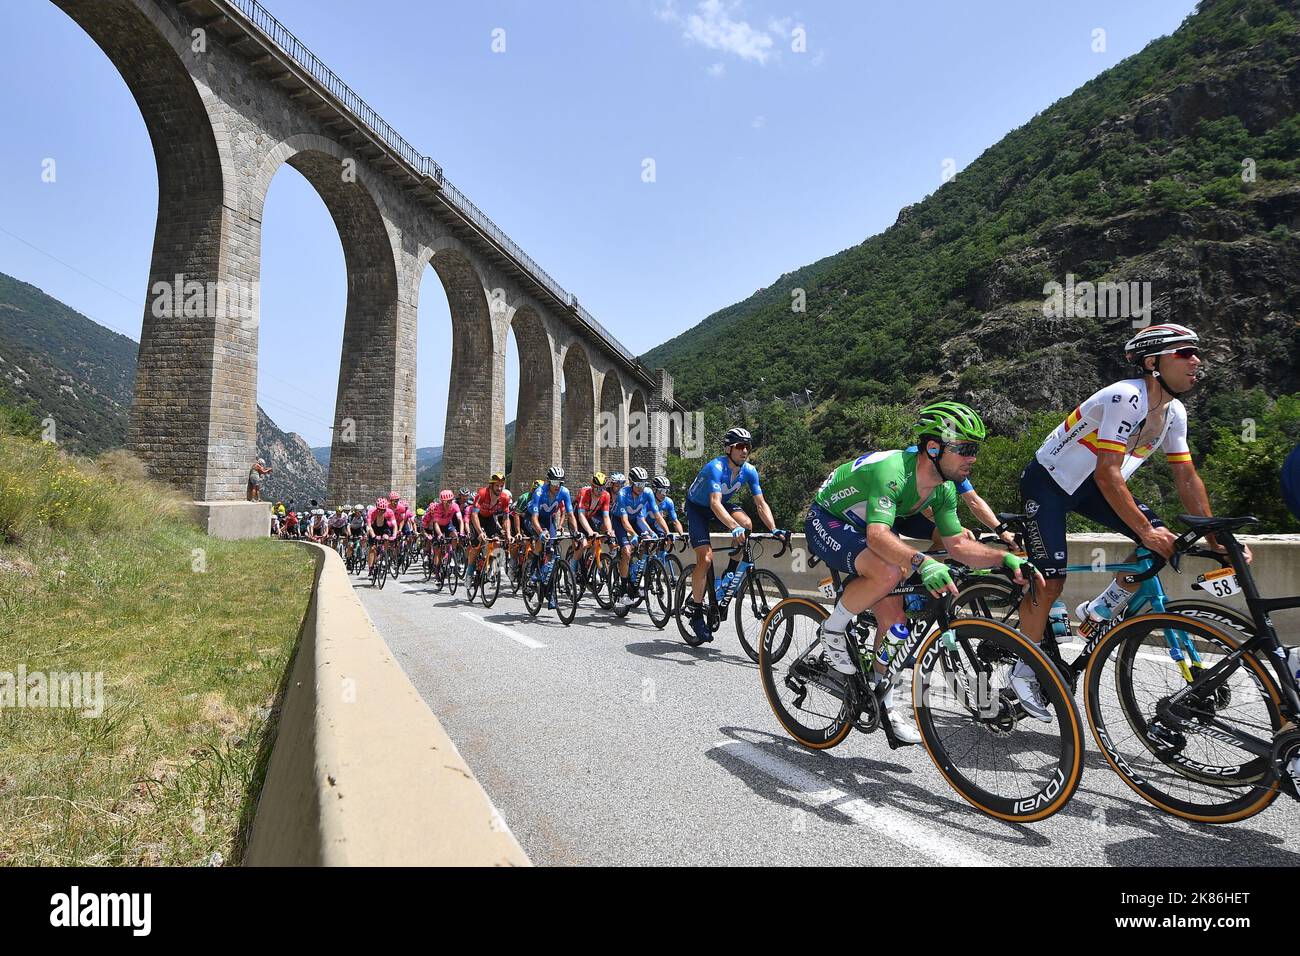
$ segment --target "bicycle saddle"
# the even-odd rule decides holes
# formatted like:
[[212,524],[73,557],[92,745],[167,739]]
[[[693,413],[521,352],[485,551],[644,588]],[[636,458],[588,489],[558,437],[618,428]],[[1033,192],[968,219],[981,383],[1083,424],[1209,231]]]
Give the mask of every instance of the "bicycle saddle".
[[1191,528],[1207,533],[1214,533],[1218,531],[1232,531],[1244,526],[1260,523],[1258,518],[1250,515],[1235,517],[1224,516],[1208,517],[1189,515],[1179,515],[1179,520]]
[[1026,521],[1029,517],[1024,514],[998,512],[996,516],[1001,523],[1006,524]]

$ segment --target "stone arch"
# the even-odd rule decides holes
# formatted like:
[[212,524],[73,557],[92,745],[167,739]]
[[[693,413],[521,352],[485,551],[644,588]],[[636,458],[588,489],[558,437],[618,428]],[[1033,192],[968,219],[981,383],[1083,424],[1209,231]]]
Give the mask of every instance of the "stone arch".
[[504,469],[504,388],[505,336],[498,339],[494,331],[486,285],[468,248],[452,237],[442,237],[420,251],[417,272],[422,272],[425,264],[433,266],[447,296],[452,325],[452,352],[444,440],[442,483],[445,488],[466,485],[476,488],[484,484],[491,471]]
[[200,86],[181,57],[188,54],[188,41],[161,11],[122,0],[54,0],[55,4],[88,34],[118,70],[140,109],[154,151],[158,178],[158,212],[127,444],[145,462],[151,474],[200,500],[242,497],[243,482],[256,445],[256,412],[226,398],[230,382],[243,383],[249,376],[248,336],[240,323],[218,315],[184,316],[153,306],[159,286],[171,286],[176,275],[204,283],[228,281],[229,261],[224,251],[233,239],[228,191],[234,188],[222,171],[232,167],[224,126],[214,123],[209,92]]
[[520,368],[520,379],[515,427],[515,437],[511,471],[508,477],[510,488],[516,495],[526,489],[534,479],[543,476],[556,457],[556,424],[558,399],[551,341],[539,312],[533,304],[525,303],[515,307],[510,318],[510,327],[514,332]]
[[285,164],[300,172],[321,197],[338,231],[347,270],[347,299],[338,376],[328,487],[330,501],[369,500],[394,488],[410,500],[415,490],[415,334],[413,309],[400,301],[397,263],[387,217],[374,190],[362,176],[344,178],[341,172],[346,153],[338,144],[322,136],[305,133],[280,143],[265,156],[248,200],[251,221],[256,223],[249,240],[255,261],[260,261],[261,218],[267,192],[276,172]]
[[641,388],[635,387],[629,396],[627,426],[628,461],[629,467],[643,467],[653,476],[656,466],[651,425],[648,415],[646,395]]
[[604,374],[600,392],[601,433],[600,468],[607,473],[618,471],[627,472],[626,418],[622,386],[617,372],[610,370]]
[[588,481],[597,464],[596,444],[595,377],[587,351],[580,343],[574,342],[566,349],[563,365],[565,388],[561,418],[564,467],[569,474],[570,490],[579,488]]

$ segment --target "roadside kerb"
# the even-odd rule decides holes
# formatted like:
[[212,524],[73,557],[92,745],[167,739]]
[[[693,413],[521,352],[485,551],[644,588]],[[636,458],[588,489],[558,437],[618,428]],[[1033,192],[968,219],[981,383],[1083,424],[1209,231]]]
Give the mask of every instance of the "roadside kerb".
[[341,559],[333,550],[305,542],[294,542],[311,550],[316,560],[315,583],[283,701],[277,734],[255,818],[245,862],[249,865],[432,865],[440,866],[531,865],[449,737],[394,658],[353,591]]

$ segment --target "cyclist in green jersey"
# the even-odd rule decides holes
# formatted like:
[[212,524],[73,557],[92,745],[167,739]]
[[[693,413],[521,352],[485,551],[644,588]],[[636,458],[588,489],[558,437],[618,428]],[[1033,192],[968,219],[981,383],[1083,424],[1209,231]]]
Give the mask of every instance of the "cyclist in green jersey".
[[[957,493],[954,483],[968,478],[987,431],[974,411],[959,403],[939,402],[922,409],[915,427],[917,451],[897,450],[867,453],[836,468],[817,491],[804,523],[810,550],[830,567],[855,576],[846,586],[839,602],[822,626],[827,661],[840,673],[851,674],[856,670],[846,642],[845,628],[862,612],[871,608],[877,621],[876,649],[892,625],[906,625],[903,598],[887,596],[899,583],[917,571],[932,596],[958,593],[947,565],[905,544],[894,529],[896,521],[930,509],[947,552],[970,567],[991,567],[1002,564],[1015,572],[1016,583],[1025,584],[1024,571],[1035,574],[1040,587],[1044,581],[1031,564],[1015,555],[980,544],[965,536],[956,511]],[[898,738],[915,744],[922,738],[903,713],[892,710],[891,690],[882,701]],[[886,666],[877,659],[876,674],[883,675]]]

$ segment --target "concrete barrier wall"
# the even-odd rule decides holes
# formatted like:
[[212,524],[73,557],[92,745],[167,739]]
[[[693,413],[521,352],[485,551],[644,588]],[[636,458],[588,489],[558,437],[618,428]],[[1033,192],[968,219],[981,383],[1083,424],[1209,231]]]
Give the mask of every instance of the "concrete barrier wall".
[[448,736],[393,657],[353,591],[340,557],[331,550],[311,543],[294,542],[311,550],[316,560],[316,580],[282,706],[277,735],[255,817],[245,862],[249,865],[530,865],[528,860]]
[[[1262,597],[1300,596],[1300,535],[1238,536],[1253,551],[1253,572]],[[756,564],[777,572],[791,590],[811,594],[829,573],[820,563],[811,571],[804,570],[809,556],[804,535],[798,534],[793,538],[792,549],[778,561],[773,558],[780,546],[776,541],[761,541],[763,552]],[[1133,543],[1128,539],[1118,534],[1079,534],[1067,536],[1068,561],[1073,564],[1092,564],[1101,552],[1107,562],[1120,563],[1131,554]],[[1180,575],[1167,568],[1160,577],[1170,599],[1195,597],[1217,601],[1201,590],[1191,588],[1198,574],[1212,569],[1214,565],[1202,559],[1187,559]],[[1069,575],[1062,598],[1072,613],[1077,604],[1099,594],[1109,579],[1106,575],[1089,573]],[[1272,620],[1284,643],[1300,643],[1300,610],[1285,610],[1271,614]],[[730,535],[713,534],[715,573],[725,570]],[[1239,595],[1223,601],[1246,612],[1244,599]],[[688,552],[680,557],[688,564],[694,559]],[[916,548],[926,543],[905,539]]]

